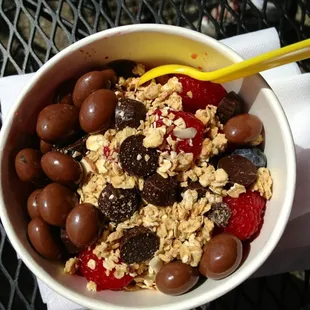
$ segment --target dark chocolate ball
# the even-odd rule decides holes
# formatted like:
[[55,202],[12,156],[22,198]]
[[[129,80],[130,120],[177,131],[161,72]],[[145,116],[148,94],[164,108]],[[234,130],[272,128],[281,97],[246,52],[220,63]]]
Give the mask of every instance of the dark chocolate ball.
[[122,130],[126,127],[134,128],[138,128],[140,125],[140,121],[141,121],[145,120],[146,114],[146,108],[144,104],[136,100],[124,97],[124,98],[119,99],[115,111],[115,125],[118,130]]

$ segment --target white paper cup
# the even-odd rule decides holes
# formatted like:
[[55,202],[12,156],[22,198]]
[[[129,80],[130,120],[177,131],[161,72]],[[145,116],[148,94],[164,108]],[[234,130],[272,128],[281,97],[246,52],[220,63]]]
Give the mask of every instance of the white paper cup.
[[239,92],[248,105],[249,111],[258,116],[263,121],[266,135],[265,151],[274,182],[272,200],[268,203],[263,227],[258,238],[252,243],[249,255],[245,262],[235,273],[220,281],[208,280],[195,289],[181,296],[168,296],[156,291],[120,292],[105,291],[96,293],[87,291],[85,278],[63,274],[63,265],[45,260],[34,251],[27,239],[26,200],[27,186],[18,180],[14,171],[14,160],[16,152],[27,145],[28,138],[35,128],[36,118],[40,109],[51,102],[54,89],[63,81],[98,64],[102,65],[109,61],[117,59],[130,59],[154,66],[166,63],[180,63],[202,68],[206,70],[214,70],[242,60],[237,54],[224,45],[209,37],[187,29],[164,25],[142,24],[121,27],[108,30],[92,35],[70,46],[55,56],[42,67],[20,95],[10,112],[2,129],[0,140],[1,184],[0,211],[1,219],[10,240],[23,261],[38,278],[58,293],[79,304],[91,309],[140,309],[147,310],[164,309],[168,310],[189,309],[211,301],[228,292],[246,279],[260,267],[275,247],[283,232],[290,214],[295,188],[295,179],[296,165],[293,141],[287,120],[277,98],[262,77],[258,75],[226,84],[226,89]]

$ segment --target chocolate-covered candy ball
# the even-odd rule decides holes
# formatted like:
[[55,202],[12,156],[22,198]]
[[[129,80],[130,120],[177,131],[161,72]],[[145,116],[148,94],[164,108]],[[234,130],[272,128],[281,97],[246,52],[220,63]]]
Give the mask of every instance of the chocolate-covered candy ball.
[[110,89],[115,84],[116,80],[116,74],[114,70],[109,68],[102,71],[92,71],[85,74],[78,79],[74,88],[73,93],[73,101],[76,106],[81,107],[84,101],[88,96],[94,92],[99,89]]
[[117,98],[113,91],[106,89],[101,89],[94,92],[90,95],[87,98],[83,103],[80,110],[79,117],[80,124],[83,130],[89,133],[94,133],[107,128],[109,125],[113,117],[117,101]]
[[37,252],[42,256],[48,259],[55,260],[60,259],[61,255],[61,249],[60,245],[58,241],[53,234],[50,226],[40,218],[34,218],[28,225],[28,235],[31,243]]
[[156,276],[156,285],[159,291],[165,294],[170,295],[180,295],[189,291],[192,287],[196,285],[199,279],[199,274],[197,270],[189,265],[183,263],[179,261],[174,261],[176,262],[171,262],[163,266],[159,271]]
[[80,181],[82,173],[82,170],[80,164],[68,155],[56,151],[52,151],[43,155],[41,159],[41,165],[44,172],[52,181],[64,184],[76,183]]
[[99,231],[100,227],[99,216],[99,210],[93,205],[88,203],[84,203],[77,206],[70,212],[67,218],[66,223],[66,231],[71,242],[79,247],[89,246],[95,242],[98,236]]
[[33,219],[38,218],[42,217],[41,216],[39,211],[38,198],[42,190],[40,189],[36,189],[38,190],[33,191],[28,198],[27,203],[27,208],[29,216]]
[[51,183],[44,188],[40,194],[38,199],[39,207],[40,214],[44,221],[51,225],[60,226],[65,227],[66,219],[68,215],[77,202],[76,194],[65,186],[57,183]]
[[229,142],[236,144],[244,144],[249,143],[255,140],[259,135],[262,131],[263,127],[262,121],[255,115],[251,114],[240,114],[228,120],[224,127],[224,133]]
[[53,144],[45,142],[46,141],[40,140],[40,151],[44,154],[52,150],[53,146]]
[[15,162],[15,169],[18,176],[20,180],[27,182],[31,182],[39,179],[44,175],[41,166],[41,158],[42,154],[37,150],[31,148],[27,148],[22,150],[16,155]]
[[146,114],[146,108],[144,104],[136,100],[123,97],[125,98],[120,98],[117,104],[115,111],[115,125],[118,130],[122,130],[126,127],[137,128],[140,126],[140,122],[141,120],[145,120]]
[[64,104],[52,104],[42,109],[42,110],[39,114],[37,121],[36,130],[39,137],[46,142],[51,143],[67,143],[73,139],[77,134],[80,129],[79,122],[79,112],[78,108],[72,105]]
[[199,264],[199,271],[202,275],[211,279],[221,279],[227,277],[237,269],[241,262],[243,250],[241,241],[238,238],[231,234],[223,233],[212,238],[205,246],[203,255]]

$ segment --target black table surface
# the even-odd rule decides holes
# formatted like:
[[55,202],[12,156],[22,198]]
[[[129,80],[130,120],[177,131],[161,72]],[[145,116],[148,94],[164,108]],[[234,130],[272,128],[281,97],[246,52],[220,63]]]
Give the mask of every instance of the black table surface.
[[[310,37],[310,0],[143,0],[0,0],[0,77],[4,76],[34,72],[58,52],[74,42],[99,31],[121,25],[140,23],[159,23],[176,25],[196,30],[219,39],[270,27],[276,27],[283,46]],[[207,306],[198,309],[253,309],[309,309],[309,274],[305,270],[294,273],[249,280],[231,292]],[[0,222],[0,309],[46,309],[39,293],[36,278],[17,257]],[[310,61],[306,60],[299,64],[302,69],[310,73]]]

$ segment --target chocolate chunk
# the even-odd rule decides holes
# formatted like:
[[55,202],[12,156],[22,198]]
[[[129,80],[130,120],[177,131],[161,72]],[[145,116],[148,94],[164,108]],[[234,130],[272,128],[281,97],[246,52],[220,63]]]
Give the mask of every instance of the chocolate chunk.
[[216,170],[219,160],[225,156],[227,156],[231,154],[229,153],[223,152],[225,153],[222,153],[218,155],[212,156],[209,160],[208,164],[213,166]]
[[192,190],[196,190],[198,195],[198,199],[203,198],[206,194],[208,191],[207,187],[203,187],[199,182],[193,182],[195,183],[191,183],[183,190],[185,191],[189,189]]
[[119,59],[121,60],[116,60],[108,63],[107,66],[113,69],[116,73],[118,77],[123,77],[126,79],[130,77],[133,77],[138,76],[133,73],[133,69],[137,66],[136,62],[129,60],[123,59]]
[[104,215],[111,221],[117,223],[121,222],[131,217],[138,208],[140,203],[140,199],[135,189],[121,189],[115,188],[109,183],[103,190],[100,195],[98,200],[98,204],[99,208]]
[[232,117],[242,113],[243,112],[244,102],[240,96],[238,95],[233,91],[232,91],[228,93],[227,93],[220,103],[217,109],[217,116],[218,116],[221,123],[224,124]]
[[159,248],[160,242],[159,237],[155,233],[148,229],[142,226],[138,226],[133,228],[126,231],[121,241],[120,246],[120,256],[122,261],[127,264],[137,263],[141,263],[152,258],[154,254]]
[[150,177],[145,181],[144,186],[142,192],[142,196],[147,202],[157,206],[167,206],[171,205],[177,201],[178,185],[176,180],[172,177],[164,178],[156,173]]
[[152,175],[156,170],[159,164],[159,155],[156,149],[152,148],[145,148],[143,145],[143,139],[146,137],[142,135],[134,135],[129,137],[124,140],[120,147],[119,157],[120,161],[122,167],[128,174],[133,175],[140,177],[144,177]]
[[65,229],[61,229],[60,234],[62,242],[63,243],[66,250],[69,254],[75,254],[79,252],[82,249],[78,247],[71,242]]
[[218,164],[218,168],[223,168],[228,175],[231,182],[237,183],[245,186],[246,187],[252,184],[256,180],[257,176],[257,169],[253,163],[245,157],[238,155],[232,155],[221,158]]
[[137,128],[140,126],[140,122],[141,120],[145,120],[146,114],[146,109],[143,103],[133,99],[127,98],[123,98],[119,99],[115,111],[115,121],[116,129],[121,130],[125,128],[126,127]]
[[64,154],[66,154],[78,160],[82,159],[82,157],[86,155],[87,151],[86,144],[87,138],[88,140],[89,135],[86,135],[84,136],[75,142],[67,146],[62,147],[57,145],[53,146],[52,151],[55,151],[60,152]]
[[226,227],[231,216],[231,211],[227,204],[222,202],[223,203],[217,203],[213,204],[211,208],[206,214],[207,217],[219,227]]

